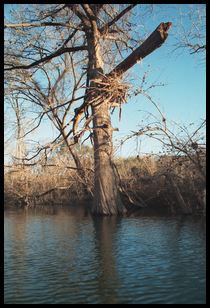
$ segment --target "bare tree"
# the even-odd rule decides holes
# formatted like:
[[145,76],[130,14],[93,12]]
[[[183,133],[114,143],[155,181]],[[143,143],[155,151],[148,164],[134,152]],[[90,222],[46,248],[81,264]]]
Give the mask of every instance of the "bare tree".
[[191,5],[189,4],[187,12],[180,10],[179,22],[177,26],[177,32],[178,34],[176,38],[177,42],[176,43],[176,49],[180,49],[183,50],[183,48],[187,50],[192,54],[199,55],[204,62],[206,58],[206,4],[197,4]]
[[[171,22],[162,22],[140,46],[129,34],[128,30],[130,26],[128,18],[136,5],[84,4],[63,4],[59,5],[49,5],[27,6],[28,12],[14,14],[16,19],[14,23],[6,23],[5,28],[7,41],[5,48],[5,69],[16,90],[28,97],[43,108],[45,113],[53,122],[66,142],[72,155],[74,156],[72,148],[81,138],[84,133],[89,132],[89,137],[93,137],[95,169],[94,200],[92,212],[99,215],[113,215],[125,213],[125,208],[121,201],[117,186],[117,182],[112,160],[112,136],[113,130],[110,117],[110,108],[121,107],[126,98],[128,88],[122,81],[124,74],[137,63],[162,45],[168,36],[167,32],[171,26]],[[64,92],[58,86],[63,80],[66,71],[70,72],[74,81],[71,99],[61,103],[61,97]],[[120,63],[116,64],[116,53],[122,58],[122,45],[132,52]],[[40,84],[36,81],[37,75],[40,79],[41,70],[46,76],[48,83]],[[56,66],[59,71],[56,78],[50,73],[52,65]],[[78,107],[74,109],[74,116],[70,116],[70,108],[75,101]],[[74,157],[78,170],[83,169],[78,160]],[[15,73],[18,69],[21,73],[18,81]],[[60,68],[62,61],[65,62],[63,72]],[[53,77],[56,79],[53,85],[51,81]],[[66,127],[71,123],[71,129]],[[78,130],[78,125],[81,120],[80,128]],[[21,88],[17,85],[21,83]],[[11,44],[13,40],[15,45]]]
[[180,187],[186,186],[186,180],[188,184],[188,195],[189,199],[193,194],[193,198],[199,203],[205,214],[205,207],[206,201],[205,197],[206,191],[206,145],[205,138],[206,120],[202,120],[196,127],[194,123],[190,123],[189,126],[185,125],[180,125],[174,122],[170,126],[169,121],[158,120],[158,118],[152,114],[150,114],[150,119],[152,118],[151,122],[143,123],[138,131],[134,132],[123,140],[122,143],[126,142],[129,138],[151,138],[151,139],[159,142],[162,147],[162,151],[155,155],[159,157],[158,161],[160,165],[158,170],[155,175],[157,179],[162,176],[164,176],[168,182],[171,190],[173,191],[176,198],[177,205],[179,205],[182,213],[191,213],[192,209],[184,200]]

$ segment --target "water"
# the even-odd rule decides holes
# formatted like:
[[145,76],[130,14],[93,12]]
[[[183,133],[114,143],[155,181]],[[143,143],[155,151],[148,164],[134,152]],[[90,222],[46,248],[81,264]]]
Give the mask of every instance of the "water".
[[57,210],[51,213],[35,212],[5,212],[5,233],[4,292],[5,304],[113,304],[117,303],[128,304],[205,304],[206,289],[205,284],[205,225],[200,219],[190,218],[139,217],[135,218],[91,218],[79,210]]

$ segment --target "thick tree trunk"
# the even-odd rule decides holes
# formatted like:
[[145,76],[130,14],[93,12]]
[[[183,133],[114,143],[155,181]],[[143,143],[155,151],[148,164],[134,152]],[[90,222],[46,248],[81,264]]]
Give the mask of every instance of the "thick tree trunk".
[[112,164],[112,129],[109,112],[109,102],[105,102],[99,106],[92,107],[92,112],[94,116],[93,124],[94,130],[94,154],[95,170],[94,201],[92,209],[92,214],[103,215],[113,215],[122,214],[126,211],[123,205],[118,191],[118,187],[115,175]]
[[[101,79],[101,75],[103,72],[103,62],[101,56],[100,50],[99,35],[97,35],[97,30],[87,34],[89,58],[89,68],[90,90],[90,94],[88,98],[89,103],[93,99],[97,100],[91,104],[93,119],[94,155],[95,178],[94,181],[94,199],[92,209],[92,213],[96,215],[118,215],[126,212],[119,195],[117,182],[112,164],[112,129],[109,108],[109,101],[103,101],[103,96],[99,86],[96,80]],[[91,91],[95,88],[94,92]]]

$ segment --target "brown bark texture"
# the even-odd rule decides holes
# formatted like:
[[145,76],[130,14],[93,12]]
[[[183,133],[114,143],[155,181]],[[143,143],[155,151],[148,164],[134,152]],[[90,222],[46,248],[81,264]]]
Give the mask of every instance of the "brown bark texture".
[[96,90],[88,95],[88,101],[95,101],[91,104],[93,119],[93,128],[94,150],[94,165],[95,169],[94,192],[94,199],[92,209],[92,213],[96,215],[119,215],[125,213],[125,209],[120,198],[114,170],[112,166],[112,129],[109,109],[110,109],[109,101],[104,100],[97,82],[94,81],[102,78],[103,70],[103,63],[100,52],[99,33],[93,31],[87,36],[89,57],[89,69],[90,89],[95,88]]

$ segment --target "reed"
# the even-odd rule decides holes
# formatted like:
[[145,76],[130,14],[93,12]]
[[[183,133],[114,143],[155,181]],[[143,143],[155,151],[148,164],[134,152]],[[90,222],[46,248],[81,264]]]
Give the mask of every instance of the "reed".
[[[157,213],[161,212],[171,214],[205,214],[205,179],[203,179],[197,169],[187,157],[159,156],[150,155],[150,156],[123,158],[116,158],[114,162],[119,180],[119,188],[123,193],[124,202],[131,203],[145,213],[153,212]],[[86,155],[81,159],[86,172],[85,179],[80,178],[75,168],[71,167],[72,162],[67,159],[63,160],[56,158],[51,163],[46,166],[22,166],[12,165],[5,167],[4,195],[5,203],[5,207],[12,206],[28,207],[48,205],[57,205],[64,206],[79,203],[91,203],[94,179],[93,162],[90,155]],[[84,190],[84,182],[85,182],[88,189]],[[202,161],[203,168],[205,168],[205,160]]]

